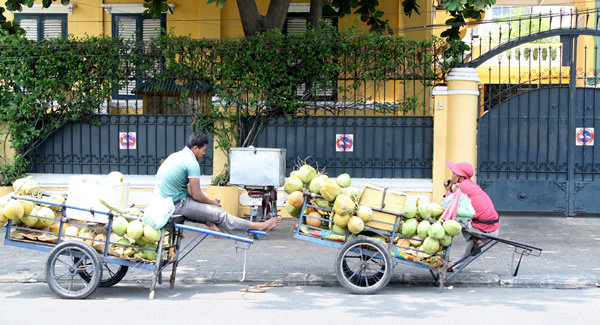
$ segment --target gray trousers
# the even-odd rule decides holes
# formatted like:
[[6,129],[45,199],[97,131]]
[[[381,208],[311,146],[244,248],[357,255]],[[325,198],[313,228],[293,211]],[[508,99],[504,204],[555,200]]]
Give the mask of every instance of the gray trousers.
[[188,195],[186,197],[176,204],[175,215],[182,215],[187,218],[204,222],[212,222],[214,223],[225,232],[236,236],[245,237],[250,225],[250,221],[238,217],[230,214],[222,208],[217,206],[198,202]]
[[[499,236],[499,229],[495,231],[488,233],[484,233],[477,229],[472,226],[471,219],[461,219],[457,221],[459,221],[463,227],[462,235],[465,239],[467,243],[466,249],[462,256],[457,259],[458,263],[452,265],[452,268],[455,270],[470,262],[475,256],[471,255],[475,247],[474,242],[474,238],[469,232],[475,233],[479,233],[485,235]],[[481,239],[482,241],[480,247],[486,243],[490,241],[490,239]]]

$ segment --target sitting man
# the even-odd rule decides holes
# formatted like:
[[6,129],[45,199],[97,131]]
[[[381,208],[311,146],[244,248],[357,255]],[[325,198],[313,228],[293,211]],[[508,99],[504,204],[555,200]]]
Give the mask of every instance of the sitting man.
[[175,205],[174,215],[182,215],[189,219],[205,222],[209,229],[239,236],[245,236],[248,230],[255,230],[270,231],[279,225],[281,221],[280,215],[263,222],[253,222],[228,214],[221,206],[219,201],[210,199],[201,191],[200,180],[201,173],[198,161],[204,156],[208,141],[208,137],[205,133],[194,132],[187,140],[186,146],[180,151],[171,154],[160,166],[156,175],[159,194],[164,198],[171,197]]

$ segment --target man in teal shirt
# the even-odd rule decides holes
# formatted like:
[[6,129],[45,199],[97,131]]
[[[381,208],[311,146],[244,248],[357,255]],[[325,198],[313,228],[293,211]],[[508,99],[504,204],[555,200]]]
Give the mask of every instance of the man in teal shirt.
[[176,207],[174,215],[183,215],[187,218],[205,222],[210,230],[224,232],[239,236],[244,236],[248,230],[257,230],[270,231],[279,225],[282,218],[278,216],[263,222],[252,222],[229,214],[222,208],[218,200],[209,199],[202,191],[200,185],[201,170],[198,161],[204,156],[208,142],[208,137],[205,133],[195,132],[188,139],[183,149],[170,155],[161,165],[157,173],[157,183],[159,192],[162,198],[171,197]]

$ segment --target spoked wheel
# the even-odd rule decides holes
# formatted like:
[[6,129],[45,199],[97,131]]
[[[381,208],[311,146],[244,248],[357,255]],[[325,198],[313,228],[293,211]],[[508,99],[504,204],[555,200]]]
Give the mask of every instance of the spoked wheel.
[[[93,293],[99,285],[102,275],[102,265],[99,257],[95,250],[88,244],[80,241],[67,241],[59,244],[52,251],[47,261],[45,273],[47,282],[51,290],[57,295],[62,298],[73,299],[82,299],[87,297]],[[84,280],[83,274],[88,275],[88,281]]]
[[392,273],[392,259],[390,254],[384,244],[378,240],[366,237],[362,237],[350,241],[343,246],[337,256],[335,266],[337,279],[348,291],[354,294],[372,294],[376,293],[382,289],[389,283]]
[[[128,270],[127,266],[105,263],[103,263],[102,279],[100,280],[99,287],[111,287],[115,285],[121,281],[125,276]],[[87,271],[83,271],[80,275],[83,280],[89,282],[93,275],[88,274]],[[77,263],[77,259],[76,257],[74,263]]]

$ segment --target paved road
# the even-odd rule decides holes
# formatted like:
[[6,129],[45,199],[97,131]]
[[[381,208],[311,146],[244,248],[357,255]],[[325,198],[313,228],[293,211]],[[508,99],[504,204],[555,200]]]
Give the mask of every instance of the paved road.
[[[600,218],[530,217],[502,216],[500,236],[542,247],[543,251],[539,257],[530,256],[524,257],[517,277],[511,276],[511,264],[513,260],[513,248],[503,244],[497,245],[452,279],[447,286],[493,286],[571,288],[595,287],[600,281]],[[240,280],[245,251],[248,259],[246,281],[250,283],[280,280],[287,284],[302,285],[328,285],[337,283],[333,266],[338,250],[328,247],[294,238],[292,229],[296,219],[284,219],[281,225],[265,239],[256,243],[247,251],[241,250],[237,252],[232,241],[209,237],[195,250],[182,261],[177,270],[177,283],[235,283]],[[44,268],[48,253],[3,245],[0,249],[0,282],[44,282]],[[391,285],[430,285],[432,281],[429,271],[400,263],[395,267]],[[123,281],[130,283],[147,282],[151,279],[151,271],[131,269]],[[464,239],[459,235],[452,246],[451,257],[457,258],[464,248]],[[167,279],[171,269],[167,269],[164,274]]]
[[165,289],[158,292],[154,300],[148,300],[147,291],[139,285],[121,284],[112,288],[100,288],[86,300],[69,300],[57,299],[45,284],[1,283],[0,288],[0,301],[3,324],[41,324],[48,325],[80,322],[87,324],[120,324],[132,322],[145,325],[164,324],[331,324],[357,325],[382,323],[391,324],[401,323],[414,324],[485,324],[489,325],[522,324],[597,324],[600,312],[596,305],[600,297],[600,290],[593,288],[577,290],[559,290],[535,288],[526,289],[497,287],[471,288],[456,288],[439,293],[436,288],[406,287],[389,286],[375,295],[364,296],[348,294],[342,287],[329,287],[288,285],[281,287],[264,288],[265,293],[250,293],[240,292],[241,284],[197,284],[181,285],[172,290]]

